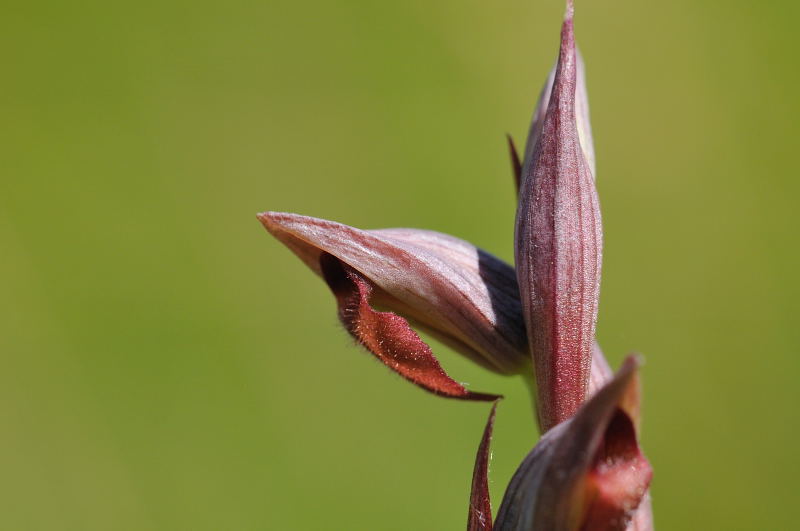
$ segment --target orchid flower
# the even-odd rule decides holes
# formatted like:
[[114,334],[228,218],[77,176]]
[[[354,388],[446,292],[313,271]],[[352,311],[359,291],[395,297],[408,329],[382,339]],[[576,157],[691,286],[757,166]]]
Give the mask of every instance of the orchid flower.
[[[515,232],[515,267],[460,239],[437,232],[415,229],[362,230],[335,222],[289,213],[267,212],[257,215],[264,227],[325,281],[335,298],[341,323],[354,339],[390,369],[428,392],[448,398],[494,402],[476,455],[468,517],[468,531],[589,530],[650,530],[653,526],[648,489],[653,471],[637,444],[640,421],[639,358],[629,356],[615,376],[594,339],[599,297],[602,233],[584,66],[575,44],[572,0],[568,0],[562,27],[558,59],[541,92],[522,159],[508,137],[512,168],[519,195]],[[519,467],[507,489],[494,524],[488,492],[489,451],[499,394],[473,391],[449,376],[414,328],[428,332],[479,365],[497,373],[535,378],[535,411],[543,435]]]

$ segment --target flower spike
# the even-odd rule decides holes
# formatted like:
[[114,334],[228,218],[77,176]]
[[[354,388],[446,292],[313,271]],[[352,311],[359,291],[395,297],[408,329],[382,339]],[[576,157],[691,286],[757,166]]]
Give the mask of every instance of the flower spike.
[[[341,320],[349,332],[384,363],[410,380],[435,393],[464,398],[477,398],[478,394],[468,392],[450,379],[440,379],[444,373],[429,348],[411,329],[406,319],[433,334],[483,366],[503,374],[519,373],[530,366],[526,352],[527,340],[513,267],[459,239],[435,232],[411,229],[389,229],[366,231],[329,221],[287,213],[267,212],[257,216],[267,230],[294,252],[309,268],[324,278],[336,296]],[[397,313],[374,311],[372,304]],[[495,399],[494,394],[483,399]]]
[[[519,153],[510,135],[507,139],[518,200],[514,234],[515,268],[462,240],[436,232],[412,229],[361,230],[334,222],[294,214],[269,212],[257,215],[263,226],[326,282],[336,299],[339,319],[351,336],[390,369],[431,394],[458,399],[493,402],[475,458],[466,531],[653,531],[653,520],[649,489],[653,471],[637,443],[640,424],[639,357],[629,356],[614,375],[595,339],[602,255],[602,232],[584,64],[573,35],[574,0],[567,0],[557,61],[541,90],[523,151]],[[499,395],[472,392],[450,377],[412,326],[424,329],[479,364],[500,374],[522,374],[535,379],[536,411],[543,436],[518,467],[506,491],[493,523],[488,481],[491,441]]]
[[539,421],[543,432],[571,417],[586,398],[592,362],[591,354],[598,308],[602,243],[599,203],[590,166],[581,143],[576,116],[576,87],[578,83],[578,60],[574,38],[571,2],[562,26],[560,52],[545,113],[535,145],[525,163],[516,220],[515,243],[516,267],[526,324],[536,373]]

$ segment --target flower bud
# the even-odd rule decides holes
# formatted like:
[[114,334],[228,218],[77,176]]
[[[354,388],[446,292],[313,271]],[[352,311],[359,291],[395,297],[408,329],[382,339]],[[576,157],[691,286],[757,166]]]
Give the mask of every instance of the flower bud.
[[536,374],[539,422],[543,432],[572,416],[586,397],[592,361],[591,353],[598,307],[602,240],[599,204],[591,169],[582,146],[576,116],[576,88],[578,84],[578,60],[574,39],[571,5],[562,27],[560,52],[540,132],[535,126],[530,134],[536,141],[524,164],[516,221],[515,244],[516,269],[523,309]]

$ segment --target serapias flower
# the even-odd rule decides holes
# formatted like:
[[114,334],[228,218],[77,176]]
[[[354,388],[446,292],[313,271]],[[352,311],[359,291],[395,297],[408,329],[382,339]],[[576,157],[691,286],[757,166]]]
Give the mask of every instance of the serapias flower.
[[478,453],[473,478],[471,512],[467,531],[531,531],[623,530],[638,531],[652,528],[652,518],[647,491],[653,472],[639,449],[637,438],[639,422],[640,396],[637,372],[639,361],[632,355],[626,359],[620,370],[569,419],[547,432],[523,461],[508,486],[493,527],[485,471],[494,417],[493,407]]
[[[437,232],[412,229],[361,230],[338,223],[295,214],[267,212],[258,216],[263,225],[316,273],[323,277],[337,298],[340,320],[353,337],[393,370],[429,391],[449,397],[493,400],[496,396],[471,393],[447,377],[428,347],[410,327],[406,318],[486,368],[502,374],[515,374],[529,368],[527,343],[514,270],[506,263],[462,240]],[[395,313],[375,311],[371,305],[388,309]]]

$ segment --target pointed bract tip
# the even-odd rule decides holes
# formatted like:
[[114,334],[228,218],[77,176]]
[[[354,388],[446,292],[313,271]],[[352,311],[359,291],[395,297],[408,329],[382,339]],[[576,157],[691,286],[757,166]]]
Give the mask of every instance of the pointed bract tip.
[[643,366],[644,362],[644,358],[639,354],[629,354],[624,360],[618,372],[621,377],[626,379],[633,375],[639,368]]
[[[567,8],[562,26],[561,37],[561,44],[562,54],[566,51],[568,51],[570,57],[575,53],[574,48],[575,44],[574,33],[574,18],[573,20],[574,11],[570,3]],[[566,57],[561,60],[567,60]]]
[[256,218],[263,224],[264,224],[268,223],[269,217],[271,213],[269,212],[260,212],[256,214]]
[[267,222],[275,213],[275,212],[270,211],[266,211],[264,212],[260,212],[256,214],[257,219],[258,219],[263,223]]
[[626,388],[624,396],[620,399],[619,406],[631,419],[637,431],[640,427],[641,415],[641,406],[640,387],[638,377],[638,370],[644,365],[644,358],[639,354],[630,354],[625,359],[619,371],[626,379]]
[[490,497],[488,482],[488,467],[491,454],[490,447],[498,399],[493,403],[483,434],[476,457],[472,481],[468,519],[467,531],[492,531],[492,519]]
[[293,221],[304,220],[304,219],[309,220],[313,219],[303,215],[285,212],[269,211],[261,212],[256,215],[257,219],[266,227],[273,227],[283,225]]
[[257,213],[256,217],[268,231],[272,232],[296,215],[286,213],[270,211]]
[[570,20],[572,20],[574,16],[574,4],[573,0],[567,0],[565,15],[564,17],[565,21]]
[[507,141],[512,165],[512,170],[516,193],[519,194],[520,184],[521,184],[522,162],[513,140],[510,134],[506,134]]

